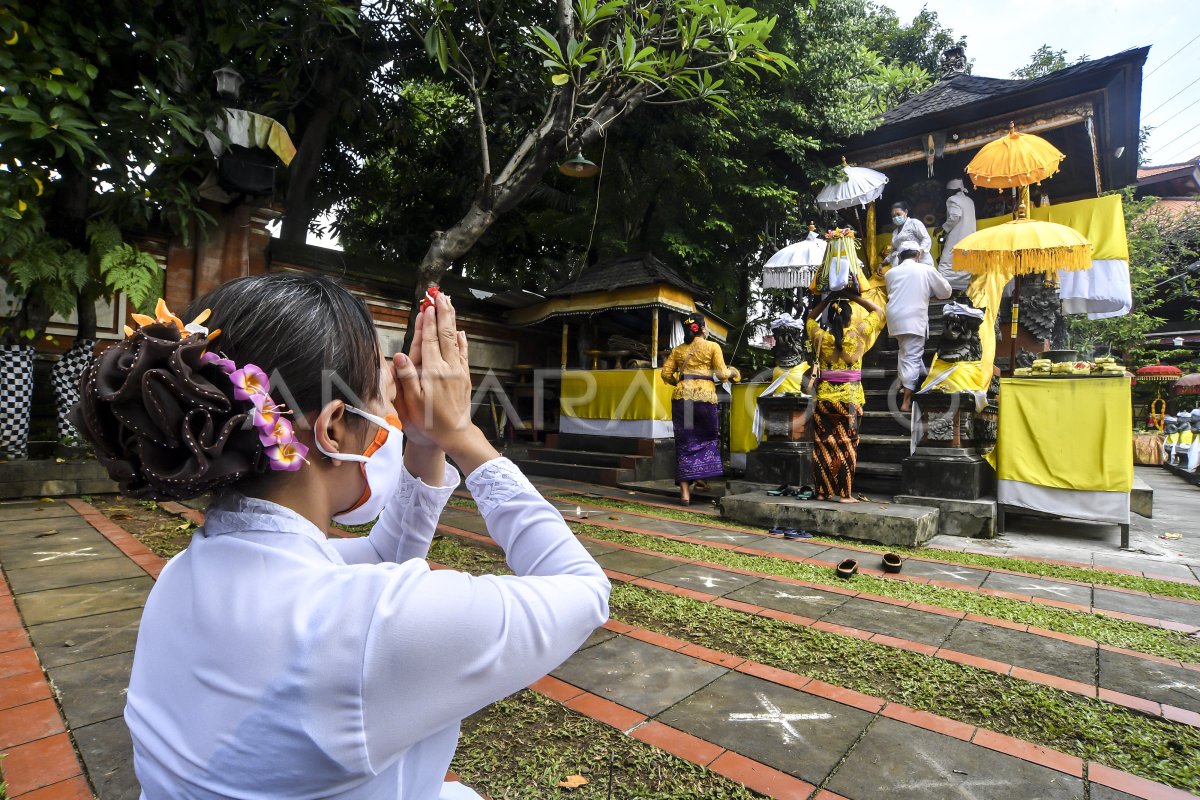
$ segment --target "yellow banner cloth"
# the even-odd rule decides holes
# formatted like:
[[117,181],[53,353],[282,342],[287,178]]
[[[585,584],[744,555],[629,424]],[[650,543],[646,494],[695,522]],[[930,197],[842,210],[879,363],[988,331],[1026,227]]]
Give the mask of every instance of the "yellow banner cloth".
[[934,391],[953,393],[963,391],[976,391],[985,390],[990,382],[993,373],[989,370],[984,378],[982,362],[945,362],[935,355],[927,377],[921,388],[934,385]]
[[[739,383],[732,386],[730,413],[729,417],[730,421],[729,446],[731,452],[745,453],[757,448],[759,442],[753,431],[755,413],[758,398],[768,387],[769,383]],[[788,385],[786,379],[784,385]]]
[[[1047,221],[1068,226],[1085,236],[1093,245],[1092,260],[1129,260],[1128,246],[1121,195],[1108,195],[1103,197],[1033,208],[1029,215],[1031,219]],[[978,231],[1013,220],[1010,215],[980,219],[977,224]]]
[[573,370],[563,372],[560,399],[560,411],[561,415],[588,419],[619,420],[671,420],[671,399],[674,388],[660,379],[658,369],[636,369],[631,370]]
[[786,374],[786,376],[775,392],[776,395],[787,394],[803,394],[803,377],[809,370],[809,364],[805,361],[786,370],[777,366],[773,368],[772,377],[772,382]]
[[996,467],[998,479],[1024,482],[1038,486],[1083,491],[1130,492],[1133,479],[1133,445],[1130,384],[1127,379],[1063,378],[1007,378],[1001,380],[998,444],[987,459]]

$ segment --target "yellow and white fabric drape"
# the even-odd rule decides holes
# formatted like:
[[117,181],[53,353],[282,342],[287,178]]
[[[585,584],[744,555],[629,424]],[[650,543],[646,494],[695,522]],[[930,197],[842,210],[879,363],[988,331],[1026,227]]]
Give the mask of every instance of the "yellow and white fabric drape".
[[560,396],[560,432],[643,438],[669,438],[674,434],[671,419],[671,399],[673,387],[660,380],[658,370],[650,369],[626,370],[571,370],[563,372]]
[[1009,378],[1001,380],[998,444],[987,458],[996,469],[998,481],[997,496],[1001,503],[1079,519],[1125,524],[1129,522],[1129,499],[1133,478],[1133,445],[1130,382],[1122,378]]

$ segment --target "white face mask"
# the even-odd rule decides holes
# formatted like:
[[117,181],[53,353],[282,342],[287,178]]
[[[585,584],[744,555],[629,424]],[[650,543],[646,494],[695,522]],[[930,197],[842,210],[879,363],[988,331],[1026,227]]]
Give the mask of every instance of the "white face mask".
[[363,455],[326,452],[317,439],[316,446],[325,455],[334,460],[360,462],[367,485],[363,495],[352,507],[333,516],[334,521],[347,525],[358,525],[370,522],[377,518],[386,504],[397,493],[402,475],[403,463],[403,437],[400,420],[391,414],[386,419],[346,404],[345,409],[377,425],[381,429]]
[[906,218],[904,215],[894,215],[892,218],[893,223],[898,226],[902,225]]

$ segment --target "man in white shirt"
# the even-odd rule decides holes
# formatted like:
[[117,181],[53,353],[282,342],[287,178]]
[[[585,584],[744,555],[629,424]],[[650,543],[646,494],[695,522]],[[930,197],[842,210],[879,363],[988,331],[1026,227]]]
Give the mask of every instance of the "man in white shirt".
[[923,359],[925,341],[928,334],[928,306],[931,298],[948,299],[952,293],[951,284],[932,266],[918,261],[920,254],[919,246],[910,240],[903,240],[899,244],[900,263],[886,271],[885,278],[888,298],[886,310],[888,333],[898,340],[898,372],[903,391],[901,411],[908,412],[911,408],[911,399],[921,375],[926,371]]
[[946,219],[941,228],[945,235],[938,269],[955,290],[965,291],[971,278],[969,273],[954,271],[952,267],[953,250],[956,245],[977,229],[976,211],[974,203],[966,193],[963,181],[957,178],[948,182],[946,187],[951,193],[946,202]]

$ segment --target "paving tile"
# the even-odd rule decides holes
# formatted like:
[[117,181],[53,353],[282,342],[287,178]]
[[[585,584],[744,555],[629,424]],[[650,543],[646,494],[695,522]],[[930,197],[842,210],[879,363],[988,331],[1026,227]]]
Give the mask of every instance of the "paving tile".
[[28,672],[41,672],[41,665],[37,656],[32,649],[24,648],[0,653],[0,678],[7,677]]
[[73,563],[7,570],[7,579],[15,595],[50,589],[142,576],[146,573],[141,567],[122,555],[117,557],[80,561]]
[[79,775],[65,781],[61,781],[26,794],[22,794],[17,800],[94,800],[90,786],[84,776]]
[[624,550],[620,550],[599,556],[595,559],[602,567],[635,576],[642,577],[679,565],[679,561]]
[[603,627],[598,627],[593,631],[585,641],[578,649],[582,650],[613,638],[618,635],[615,631],[610,630]]
[[767,541],[761,536],[753,534],[699,527],[694,527],[690,530],[681,534],[689,538],[739,546],[746,546],[757,547],[762,542]]
[[1100,650],[1100,685],[1108,689],[1174,706],[1200,713],[1200,672],[1172,666],[1119,653]]
[[853,750],[828,785],[831,790],[848,797],[929,800],[933,798],[969,798],[973,800],[1012,800],[1016,798],[1037,798],[1041,800],[1082,800],[1084,793],[1083,781],[1048,768],[937,733],[886,718],[877,721]]
[[635,738],[648,743],[679,757],[701,765],[707,765],[722,753],[723,748],[655,721],[651,721],[633,731],[631,735]]
[[831,549],[826,545],[810,544],[802,540],[791,540],[759,536],[755,537],[757,541],[745,545],[755,549],[791,555],[801,558],[820,558],[821,560],[832,560],[832,556],[827,559],[822,555]]
[[654,574],[653,580],[698,591],[710,595],[721,596],[759,581],[758,578],[696,565],[680,565]]
[[68,734],[62,733],[7,749],[3,763],[4,776],[9,796],[15,798],[39,788],[55,784],[81,774],[81,768]]
[[18,597],[18,603],[27,625],[33,626],[45,622],[61,620],[144,606],[145,599],[154,582],[150,577],[146,577],[105,582],[32,593]]
[[60,697],[61,706],[70,728],[74,729],[119,716],[123,713],[133,658],[133,652],[125,652],[51,669],[48,673]]
[[621,549],[617,546],[597,541],[584,539],[579,539],[580,543],[594,558],[604,554],[614,552]]
[[0,538],[0,561],[6,570],[12,570],[98,560],[122,556],[121,551],[97,532],[93,531],[64,532],[35,537],[31,535],[14,535]]
[[51,698],[38,701],[18,706],[0,711],[0,750],[50,736],[65,731],[56,703]]
[[135,644],[142,611],[141,607],[36,625],[28,630],[43,664],[48,669],[132,650]]
[[0,679],[0,710],[2,710],[43,700],[51,699],[50,689],[43,676],[38,672],[27,672]]
[[1095,783],[1091,783],[1089,787],[1089,796],[1090,800],[1141,800],[1135,796]]
[[13,534],[34,535],[45,533],[58,533],[95,531],[94,527],[82,517],[74,516],[59,516],[46,518],[14,520],[6,520],[0,519],[0,537]]
[[72,730],[89,776],[94,784],[99,800],[139,800],[140,790],[133,768],[133,757],[131,740],[123,718],[119,717]]
[[1093,591],[1093,604],[1095,608],[1115,611],[1200,626],[1200,604],[1193,604],[1177,602],[1167,599],[1150,597],[1098,588]]
[[728,599],[807,617],[817,619],[848,600],[847,596],[770,580],[764,580],[729,593]]
[[60,517],[81,517],[76,511],[64,503],[19,502],[0,504],[0,527],[5,522],[10,521],[34,519],[46,519]]
[[[901,574],[965,585],[976,588],[980,586],[989,575],[987,571],[974,569],[964,566],[924,561],[916,559],[905,559]],[[878,566],[878,563],[870,563],[871,566]]]
[[658,717],[659,721],[814,784],[819,784],[866,727],[871,718],[870,714],[821,698],[740,673],[729,673],[672,707]]
[[932,645],[941,644],[958,623],[957,619],[909,609],[884,603],[852,598],[828,613],[821,621],[847,626]]
[[1023,576],[1000,573],[991,573],[983,584],[983,588],[997,590],[1058,601],[1075,603],[1086,606],[1091,604],[1092,587]]
[[550,674],[555,677],[607,699],[649,715],[657,714],[729,670],[640,641],[624,637],[619,637],[578,652]]
[[948,649],[1094,685],[1097,648],[1074,644],[1051,638],[963,620],[943,644]]
[[[826,563],[835,564],[847,559],[854,559],[864,566],[870,566],[878,563],[881,554],[835,547],[825,547],[817,554],[811,556],[805,555],[805,557],[812,557]],[[819,545],[808,545],[813,548]]]

